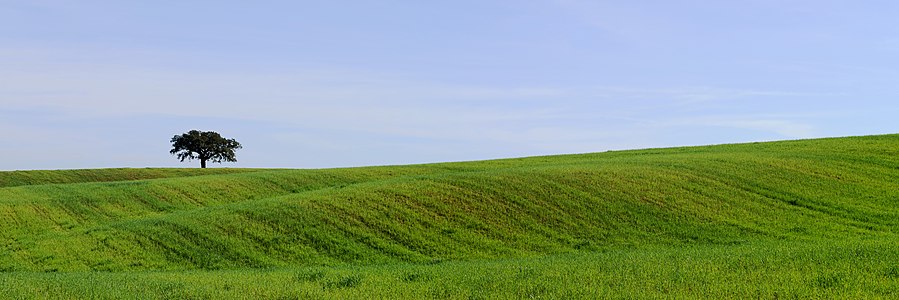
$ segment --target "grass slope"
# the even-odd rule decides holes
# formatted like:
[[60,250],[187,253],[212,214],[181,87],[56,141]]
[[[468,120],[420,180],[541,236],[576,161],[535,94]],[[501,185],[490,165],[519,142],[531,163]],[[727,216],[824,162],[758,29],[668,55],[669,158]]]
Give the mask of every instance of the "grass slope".
[[120,168],[118,169],[105,169],[97,170],[91,169],[69,170],[44,170],[0,172],[0,187],[22,186],[27,185],[58,184],[119,181],[194,176],[218,174],[227,174],[259,171],[255,169],[231,169],[227,168],[205,169],[166,169],[152,168],[138,169]]
[[[539,257],[564,255],[573,271],[583,257],[588,264],[605,251],[635,251],[633,255],[650,255],[639,249],[668,249],[678,254],[692,247],[736,247],[758,245],[786,248],[818,244],[836,254],[855,245],[893,245],[899,238],[899,135],[876,136],[628,151],[441,164],[314,170],[173,169],[0,172],[0,270],[8,272],[0,281],[27,278],[36,284],[55,278],[61,280],[95,271],[163,272],[295,268],[314,269],[323,266],[368,266],[370,271],[384,265],[412,263],[441,270],[437,262],[504,259],[526,264]],[[886,283],[890,283],[891,265],[875,264]],[[55,277],[40,277],[56,271],[75,272]],[[849,245],[840,249],[830,245],[836,241]],[[763,258],[766,249],[751,253]]]

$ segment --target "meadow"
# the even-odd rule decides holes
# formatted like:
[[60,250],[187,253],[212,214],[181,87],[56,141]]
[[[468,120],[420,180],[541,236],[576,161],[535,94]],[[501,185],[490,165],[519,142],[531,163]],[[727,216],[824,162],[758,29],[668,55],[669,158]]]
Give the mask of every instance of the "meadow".
[[734,298],[896,298],[899,294],[899,135],[873,136],[623,151],[455,163],[312,170],[270,169],[120,169],[0,172],[0,294],[12,298],[378,298]]
[[220,299],[224,298],[297,299],[369,298],[408,299],[424,298],[433,299],[565,299],[704,298],[823,299],[832,298],[855,299],[894,299],[899,296],[899,247],[894,241],[872,240],[832,242],[790,243],[770,242],[715,246],[655,247],[561,254],[541,257],[502,259],[450,261],[427,264],[408,264],[348,265],[290,268],[205,271],[85,272],[60,273],[22,272],[0,275],[0,291],[5,297],[21,299],[70,298],[135,299]]

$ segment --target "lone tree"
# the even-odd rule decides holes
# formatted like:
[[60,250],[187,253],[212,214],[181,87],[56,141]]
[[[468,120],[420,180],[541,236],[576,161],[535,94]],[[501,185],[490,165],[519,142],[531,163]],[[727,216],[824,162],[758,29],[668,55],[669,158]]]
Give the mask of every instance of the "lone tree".
[[206,164],[207,160],[215,163],[220,163],[223,161],[232,162],[236,162],[235,154],[235,150],[243,147],[236,140],[223,138],[219,133],[211,131],[205,131],[192,130],[188,132],[180,135],[175,135],[171,140],[173,148],[170,153],[177,156],[181,161],[196,159],[200,160],[201,168],[206,168]]

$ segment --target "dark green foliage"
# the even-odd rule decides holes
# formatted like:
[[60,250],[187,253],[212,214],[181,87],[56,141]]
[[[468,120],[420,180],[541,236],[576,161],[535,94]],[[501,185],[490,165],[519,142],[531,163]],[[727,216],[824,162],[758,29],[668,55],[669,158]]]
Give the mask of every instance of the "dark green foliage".
[[314,282],[320,280],[325,277],[325,273],[323,270],[308,268],[310,269],[306,269],[299,271],[296,275],[296,279],[301,282]]
[[211,131],[204,131],[192,130],[181,135],[175,135],[171,140],[173,148],[169,151],[172,155],[176,155],[182,162],[186,159],[188,160],[197,159],[201,161],[201,168],[206,168],[206,162],[209,161],[216,163],[227,162],[236,162],[235,150],[243,148],[236,140],[223,138],[219,133]]
[[322,286],[326,289],[341,288],[352,288],[358,286],[362,281],[362,276],[355,274],[353,275],[343,276],[336,279],[332,281],[328,281]]

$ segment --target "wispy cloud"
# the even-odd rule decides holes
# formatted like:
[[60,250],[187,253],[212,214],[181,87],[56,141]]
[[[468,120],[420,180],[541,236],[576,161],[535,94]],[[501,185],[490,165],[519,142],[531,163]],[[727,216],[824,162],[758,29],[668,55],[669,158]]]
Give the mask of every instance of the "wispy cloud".
[[[270,145],[269,153],[247,154],[243,157],[259,166],[279,165],[269,157],[278,157],[290,149],[302,149],[322,158],[305,163],[314,166],[381,163],[400,163],[595,151],[669,145],[660,142],[659,134],[673,129],[700,134],[704,128],[731,128],[752,130],[783,138],[814,136],[817,132],[809,116],[740,114],[739,106],[780,104],[787,100],[805,102],[814,95],[801,92],[701,86],[647,87],[590,85],[534,86],[434,82],[407,74],[345,69],[298,69],[273,71],[245,70],[215,71],[143,65],[127,65],[61,60],[52,52],[8,51],[8,56],[20,58],[0,71],[0,100],[4,108],[0,115],[10,115],[22,110],[49,113],[42,121],[0,122],[5,137],[24,145],[62,147],[67,144],[83,153],[97,152],[99,148],[121,147],[101,136],[124,133],[103,127],[121,127],[129,119],[178,119],[181,125],[212,118],[223,121],[218,126],[232,122],[262,124],[282,130],[256,129],[242,131],[253,136],[255,143]],[[166,153],[162,144],[151,147],[148,137],[133,136],[129,143],[154,148],[129,153]],[[97,136],[88,135],[78,142],[79,122],[110,122],[89,127]],[[160,123],[153,139],[183,130]],[[366,159],[349,150],[360,148],[382,156],[379,160]],[[53,136],[73,137],[54,141]],[[51,119],[56,125],[40,124]]]
[[[0,78],[9,85],[0,88],[0,96],[7,108],[40,109],[81,117],[137,115],[167,115],[183,117],[211,117],[286,123],[309,127],[357,131],[425,138],[463,139],[502,139],[503,135],[528,140],[534,137],[555,138],[570,136],[561,131],[577,132],[580,128],[593,132],[617,122],[666,121],[665,111],[702,111],[728,105],[731,101],[800,98],[810,95],[796,92],[704,87],[644,88],[599,86],[535,87],[462,85],[437,83],[405,78],[401,75],[352,70],[302,70],[278,73],[238,73],[173,70],[76,63],[50,66],[37,63],[24,72],[13,69],[0,70]],[[771,130],[789,136],[805,136],[810,131],[787,121],[770,120],[742,121],[705,119],[692,125],[730,126]],[[539,134],[552,131],[547,127],[559,127],[558,122],[569,123],[552,134]],[[530,138],[517,135],[528,131]]]

